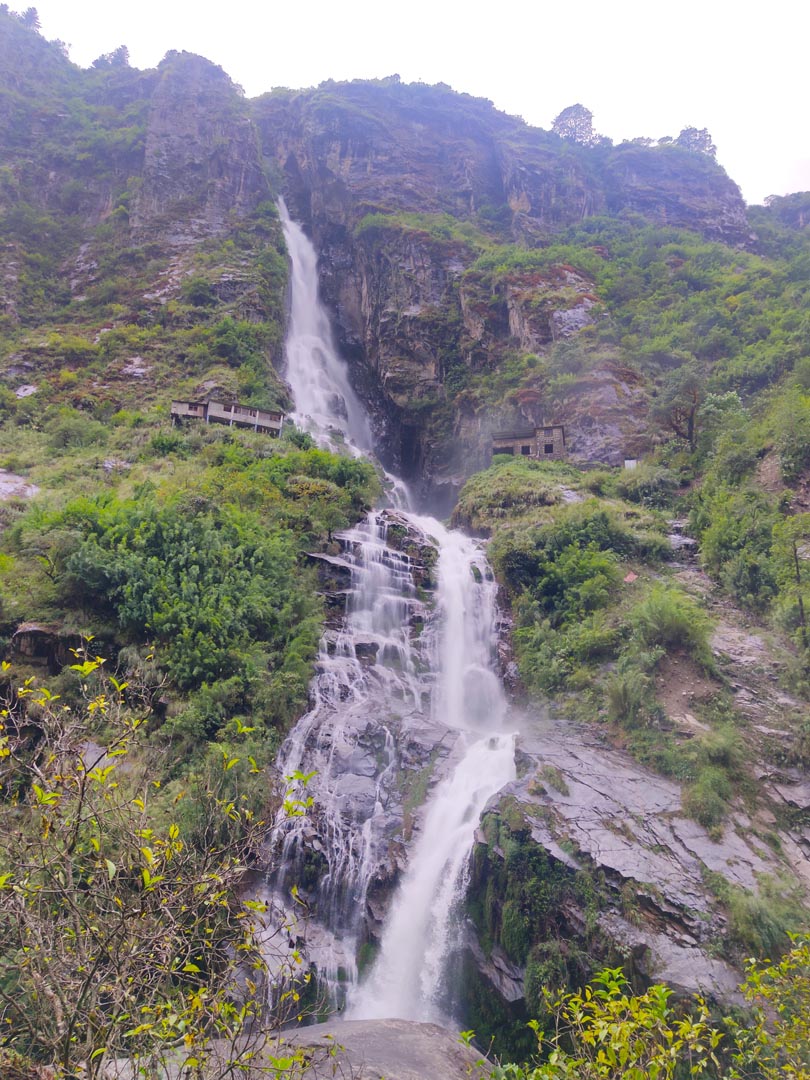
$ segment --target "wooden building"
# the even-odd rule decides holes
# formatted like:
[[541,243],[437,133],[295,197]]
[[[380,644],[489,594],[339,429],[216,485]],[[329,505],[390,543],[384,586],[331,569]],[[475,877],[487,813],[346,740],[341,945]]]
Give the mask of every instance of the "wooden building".
[[517,430],[492,433],[492,454],[507,454],[535,459],[557,459],[565,457],[566,451],[564,426],[559,424]]
[[173,401],[170,410],[172,422],[176,424],[184,420],[193,419],[245,428],[275,436],[280,435],[285,415],[281,412],[271,412],[240,404],[225,404],[213,401],[203,402],[193,402]]

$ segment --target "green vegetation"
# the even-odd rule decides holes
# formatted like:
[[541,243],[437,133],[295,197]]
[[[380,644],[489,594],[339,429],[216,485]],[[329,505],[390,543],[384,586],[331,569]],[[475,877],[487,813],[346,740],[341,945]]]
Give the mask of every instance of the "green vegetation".
[[[639,506],[654,470],[634,484],[632,474],[576,474],[568,465],[503,459],[470,480],[460,495],[456,516],[474,528],[491,532],[490,558],[511,602],[515,620],[513,642],[522,680],[529,693],[544,700],[550,694],[560,708],[578,718],[607,720],[614,739],[645,764],[684,783],[684,810],[718,837],[734,798],[750,789],[740,722],[719,682],[714,681],[715,665],[709,646],[710,621],[695,600],[665,571],[669,550],[657,511]],[[705,679],[712,688],[707,704],[694,707],[702,714],[705,729],[687,741],[678,738],[658,698],[672,675],[674,661],[681,665],[679,678]],[[596,489],[602,497],[565,502],[562,495],[578,487]],[[619,489],[640,499],[631,503],[616,496]]]
[[270,1011],[267,998],[269,942],[264,903],[239,895],[247,865],[265,839],[271,801],[264,785],[233,781],[245,744],[187,779],[182,787],[163,790],[145,729],[148,714],[139,701],[139,686],[104,676],[100,659],[80,653],[67,675],[82,703],[74,709],[29,678],[7,702],[0,731],[0,998],[5,1029],[0,1064],[5,1077],[101,1077],[116,1058],[133,1058],[140,1075],[159,1076],[168,1062],[215,1078],[246,1074],[297,1075],[305,1056],[293,1050],[278,1056],[268,1043],[268,1033],[301,1010],[298,991],[288,990]]
[[[575,872],[550,857],[530,837],[531,822],[525,815],[528,809],[511,800],[502,802],[500,814],[486,814],[482,824],[487,843],[478,845],[474,852],[471,887],[468,893],[468,910],[486,952],[499,944],[511,961],[525,966],[526,1007],[532,1015],[543,1007],[543,987],[578,985],[605,961],[604,938],[597,930],[596,918],[605,895],[605,887],[599,876],[584,869]],[[471,1021],[495,1039],[495,1053],[513,1053],[529,1049],[520,1030],[520,1017],[511,1021],[498,1018],[476,994],[474,980],[468,988]],[[568,931],[567,913],[574,907],[585,912],[587,927],[574,941]],[[561,778],[553,774],[544,778],[557,786]]]
[[20,616],[20,596],[27,596],[24,615],[103,635],[137,666],[147,650],[172,702],[169,719],[155,728],[155,737],[179,740],[193,756],[203,742],[218,739],[232,720],[247,717],[265,744],[259,760],[268,761],[278,736],[305,702],[311,660],[320,634],[320,609],[315,599],[313,581],[301,564],[307,550],[327,543],[330,532],[353,521],[378,491],[376,476],[368,464],[284,442],[274,443],[253,434],[206,429],[197,455],[190,456],[199,436],[176,434],[159,443],[160,460],[175,466],[164,484],[143,483],[132,498],[109,493],[69,500],[51,509],[39,502],[19,516],[3,538],[16,570],[0,595],[6,618]]
[[471,223],[460,220],[446,213],[435,214],[404,212],[393,214],[374,213],[364,216],[355,227],[355,236],[373,239],[378,232],[412,233],[423,239],[428,238],[443,243],[450,241],[478,250],[488,243],[487,237]]
[[535,1020],[528,1025],[536,1035],[538,1057],[525,1064],[506,1064],[490,1072],[491,1080],[608,1080],[619,1075],[630,1080],[676,1080],[681,1076],[741,1080],[745,1078],[806,1080],[810,1075],[810,1007],[810,942],[796,939],[779,962],[748,960],[746,977],[740,989],[750,1011],[743,1019],[731,1017],[715,1020],[702,997],[696,996],[687,1007],[673,1003],[671,989],[655,984],[642,993],[635,993],[619,968],[602,970],[584,990],[566,993],[544,989],[544,1008],[555,1020],[550,1034]]

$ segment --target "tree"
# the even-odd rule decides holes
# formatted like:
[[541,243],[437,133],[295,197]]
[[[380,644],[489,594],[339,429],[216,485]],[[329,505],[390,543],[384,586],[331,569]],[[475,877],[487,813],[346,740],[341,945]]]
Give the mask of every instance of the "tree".
[[29,7],[20,15],[20,20],[24,26],[38,31],[41,27],[37,9],[33,7]]
[[677,436],[688,442],[691,451],[696,448],[698,411],[703,399],[704,389],[704,378],[698,366],[694,361],[690,361],[666,375],[663,380],[658,397],[652,409],[653,417]]
[[746,1001],[752,1006],[752,1012],[744,1024],[730,1023],[735,1049],[731,1080],[750,1078],[758,1080],[810,1080],[810,941],[795,938],[791,947],[777,962],[748,960],[747,977],[741,988]]
[[92,68],[129,67],[129,51],[126,45],[122,45],[113,51],[101,55],[93,61]]
[[806,652],[810,647],[810,633],[808,629],[808,611],[810,607],[810,572],[807,565],[810,560],[810,512],[789,516],[775,526],[773,531],[774,541],[773,553],[776,561],[776,575],[780,588],[780,604],[782,620],[791,630],[795,630],[799,643]]
[[706,128],[700,129],[693,127],[685,127],[674,141],[676,145],[692,152],[704,154],[713,158],[716,156],[716,147],[709,132]]
[[592,121],[593,113],[579,102],[564,109],[552,122],[552,131],[564,139],[586,146],[594,145],[601,138],[594,130]]
[[[294,983],[268,1016],[267,932],[264,903],[238,898],[250,850],[266,838],[266,827],[245,798],[228,791],[227,780],[240,758],[225,753],[222,762],[189,793],[204,844],[192,845],[175,817],[182,791],[171,806],[160,803],[160,782],[154,780],[139,740],[140,719],[126,704],[128,687],[102,675],[101,659],[94,656],[72,666],[88,696],[83,709],[70,708],[30,679],[15,692],[2,714],[0,745],[0,1070],[5,1076],[13,1065],[41,1063],[55,1080],[100,1077],[112,1059],[135,1060],[139,1076],[161,1075],[160,1066],[170,1059],[187,1077],[246,1077],[260,1071],[289,1076],[300,1057],[273,1058],[264,1048],[267,1026],[300,1009]],[[103,749],[88,738],[90,729],[109,733]]]

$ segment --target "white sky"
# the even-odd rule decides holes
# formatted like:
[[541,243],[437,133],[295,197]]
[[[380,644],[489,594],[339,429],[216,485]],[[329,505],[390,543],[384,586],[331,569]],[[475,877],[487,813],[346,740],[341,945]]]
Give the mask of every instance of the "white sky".
[[197,52],[223,67],[251,98],[275,86],[306,87],[328,79],[379,77],[397,73],[406,81],[445,82],[455,89],[491,99],[497,107],[547,129],[562,108],[579,101],[593,111],[595,129],[613,138],[676,136],[684,126],[708,127],[718,148],[718,159],[752,204],[769,195],[810,189],[810,137],[806,123],[810,6],[802,0],[780,0],[746,5],[744,0],[408,0],[405,4],[374,0],[139,0],[135,3],[96,0],[10,0],[12,10],[36,5],[45,37],[69,44],[71,58],[81,66],[125,43],[134,66],[153,67],[170,48]]

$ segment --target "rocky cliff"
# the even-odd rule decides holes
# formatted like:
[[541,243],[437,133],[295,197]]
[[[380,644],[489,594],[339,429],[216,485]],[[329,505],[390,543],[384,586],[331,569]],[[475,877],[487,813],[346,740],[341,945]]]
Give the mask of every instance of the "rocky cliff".
[[[155,71],[137,72],[119,51],[81,72],[58,49],[9,16],[2,19],[0,45],[8,59],[2,132],[7,150],[0,199],[4,212],[3,307],[12,320],[30,323],[74,298],[84,299],[103,274],[129,286],[123,299],[156,318],[200,269],[204,249],[226,239],[280,189],[319,249],[322,288],[356,383],[373,414],[383,458],[440,505],[448,505],[462,480],[489,460],[491,431],[546,420],[567,423],[574,459],[616,462],[647,447],[646,414],[649,390],[627,359],[601,354],[584,364],[559,357],[605,318],[605,299],[592,265],[569,265],[558,243],[572,228],[607,217],[688,230],[739,248],[749,243],[750,232],[739,191],[710,157],[674,146],[580,146],[499,112],[488,102],[438,86],[402,84],[397,77],[374,82],[328,83],[308,92],[276,91],[248,103],[221,69],[189,53],[170,52]],[[255,249],[224,260],[226,284],[209,282],[251,319],[264,319],[263,305],[256,302]],[[280,362],[277,341],[269,353]]]
[[257,100],[252,107],[265,153],[276,161],[293,213],[306,224],[320,253],[323,293],[335,315],[341,344],[375,413],[384,452],[393,465],[430,488],[450,487],[488,459],[490,431],[517,423],[568,419],[575,436],[571,450],[579,458],[615,461],[633,454],[643,440],[643,408],[634,382],[603,365],[570,401],[551,401],[540,379],[527,373],[491,394],[478,389],[513,354],[547,355],[555,343],[574,336],[598,317],[600,297],[588,276],[552,261],[541,271],[478,269],[483,252],[497,244],[545,249],[565,230],[597,215],[637,216],[656,224],[687,228],[732,245],[747,245],[751,236],[739,191],[712,159],[674,147],[582,147],[498,112],[488,101],[457,94],[443,86],[403,85],[396,77],[374,83],[324,84],[316,90],[297,93],[278,91]]

